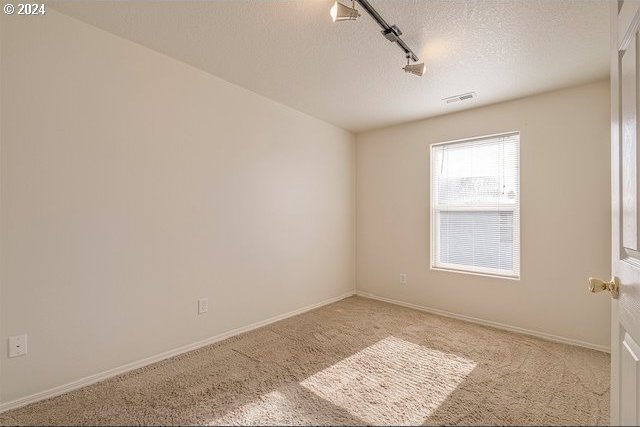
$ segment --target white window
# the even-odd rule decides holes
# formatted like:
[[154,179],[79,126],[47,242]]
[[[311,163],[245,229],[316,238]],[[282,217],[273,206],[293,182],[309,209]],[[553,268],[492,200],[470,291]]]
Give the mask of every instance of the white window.
[[520,273],[520,238],[519,215],[520,207],[519,174],[519,132],[431,145],[431,268],[519,278]]

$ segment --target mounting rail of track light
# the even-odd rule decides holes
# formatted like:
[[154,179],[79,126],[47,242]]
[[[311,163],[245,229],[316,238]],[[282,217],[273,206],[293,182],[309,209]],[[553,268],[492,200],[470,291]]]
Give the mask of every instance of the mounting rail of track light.
[[389,25],[371,5],[367,0],[352,0],[352,6],[350,7],[336,1],[330,10],[330,14],[334,22],[340,21],[355,20],[361,16],[355,5],[356,2],[360,4],[365,11],[383,28],[381,32],[386,39],[397,44],[405,53],[407,60],[407,65],[403,68],[406,72],[420,76],[424,75],[426,68],[425,63],[418,63],[419,59],[417,55],[411,50],[401,38],[402,32],[396,25]]

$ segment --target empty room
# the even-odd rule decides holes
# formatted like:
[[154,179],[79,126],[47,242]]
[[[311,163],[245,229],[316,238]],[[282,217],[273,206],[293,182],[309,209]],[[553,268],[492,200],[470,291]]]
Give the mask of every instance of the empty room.
[[640,0],[55,0],[30,2],[1,0],[0,27],[0,425],[640,425],[640,151],[637,147],[640,106]]

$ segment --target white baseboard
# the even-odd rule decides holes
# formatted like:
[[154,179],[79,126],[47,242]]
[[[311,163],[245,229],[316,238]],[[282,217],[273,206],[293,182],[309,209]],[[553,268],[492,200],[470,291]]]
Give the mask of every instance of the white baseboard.
[[377,295],[362,291],[356,291],[357,295],[364,297],[414,309],[425,312],[451,318],[465,321],[509,331],[532,336],[550,341],[558,342],[587,348],[604,352],[610,353],[610,348],[605,346],[600,345],[538,331],[527,329],[491,321],[477,318],[433,308],[423,306],[389,298],[377,296]]
[[62,385],[40,392],[4,403],[0,403],[0,413],[63,394],[130,371],[212,344],[239,334],[247,332],[273,323],[341,300],[356,294],[354,290],[332,298],[279,315],[238,328],[220,334],[194,343],[183,346],[133,362]]

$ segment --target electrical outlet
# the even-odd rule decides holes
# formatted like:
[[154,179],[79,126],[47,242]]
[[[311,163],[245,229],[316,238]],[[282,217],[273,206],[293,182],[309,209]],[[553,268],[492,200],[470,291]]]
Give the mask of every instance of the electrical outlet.
[[17,336],[9,337],[9,358],[15,357],[22,356],[27,354],[27,334]]
[[207,312],[208,310],[208,298],[200,298],[198,301],[198,314],[203,314]]
[[406,285],[407,283],[407,274],[405,273],[400,273],[400,285]]

